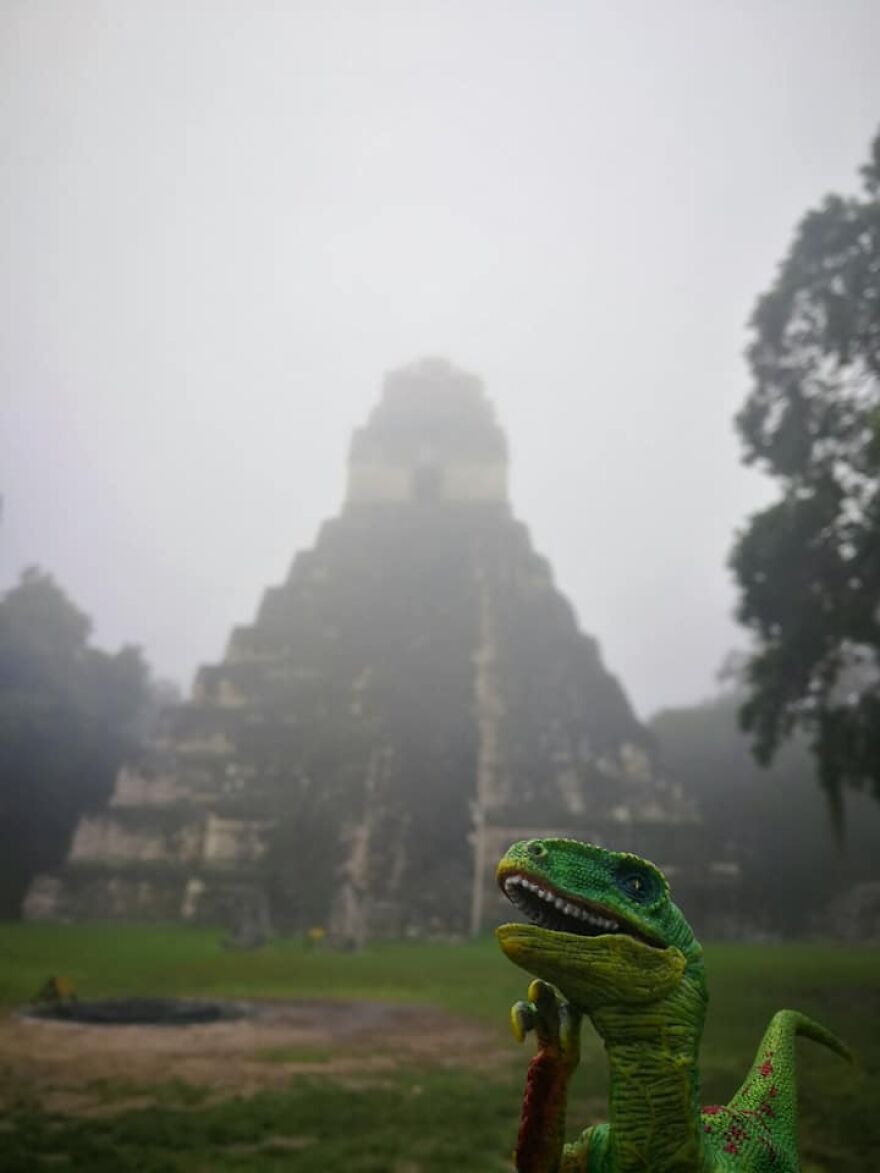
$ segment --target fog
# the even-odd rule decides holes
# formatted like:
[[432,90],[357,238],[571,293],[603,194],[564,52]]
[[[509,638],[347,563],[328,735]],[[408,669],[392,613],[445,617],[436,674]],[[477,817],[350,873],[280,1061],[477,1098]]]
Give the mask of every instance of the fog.
[[441,355],[483,377],[511,445],[512,504],[641,713],[706,695],[725,652],[746,642],[732,617],[736,597],[725,563],[735,530],[773,487],[740,464],[731,418],[748,390],[746,322],[756,296],[770,283],[799,217],[829,189],[852,190],[880,115],[880,7],[875,0],[719,3],[435,3],[5,2],[0,10],[0,114],[2,125],[0,489],[5,507],[0,539],[0,587],[7,588],[29,562],[48,568],[95,621],[99,644],[140,643],[155,671],[187,686],[197,663],[219,659],[232,623],[249,620],[261,594],[341,503],[347,442],[378,396],[384,372],[424,355]]

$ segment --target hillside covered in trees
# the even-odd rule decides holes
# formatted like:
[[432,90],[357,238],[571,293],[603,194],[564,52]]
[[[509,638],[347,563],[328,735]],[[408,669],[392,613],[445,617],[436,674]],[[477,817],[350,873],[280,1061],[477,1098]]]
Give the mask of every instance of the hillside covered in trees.
[[859,884],[880,880],[880,866],[876,846],[880,839],[880,806],[866,794],[852,791],[847,795],[844,834],[841,842],[833,834],[826,796],[816,781],[817,766],[802,735],[783,745],[772,767],[760,767],[751,755],[747,735],[739,728],[738,713],[743,696],[732,690],[696,706],[661,711],[651,721],[663,770],[682,784],[690,797],[700,805],[706,838],[713,854],[738,861],[740,869],[740,903],[758,928],[774,935],[797,936],[829,931],[828,903]]
[[142,739],[150,720],[152,701],[146,665],[137,647],[125,647],[113,655],[89,644],[91,622],[48,574],[31,567],[0,601],[0,919],[17,918],[24,893],[35,873],[57,867],[65,856],[73,829],[83,813],[101,806],[109,796],[118,766]]

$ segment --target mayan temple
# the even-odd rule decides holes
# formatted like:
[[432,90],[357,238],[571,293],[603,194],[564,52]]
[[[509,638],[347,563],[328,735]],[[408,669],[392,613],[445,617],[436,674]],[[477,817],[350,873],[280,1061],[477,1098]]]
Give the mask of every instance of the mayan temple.
[[168,712],[150,748],[120,771],[108,809],[80,821],[62,875],[37,879],[26,901],[26,916],[58,919],[123,918],[233,924],[246,913],[286,931],[324,924],[339,941],[359,942],[369,935],[464,934],[496,919],[498,898],[491,881],[493,863],[510,840],[528,835],[566,834],[639,851],[676,875],[676,889],[697,884],[696,815],[676,787],[656,777],[652,744],[616,679],[603,667],[596,641],[578,630],[574,614],[508,503],[506,442],[479,380],[439,360],[426,360],[388,375],[380,402],[351,441],[346,498],[339,516],[323,525],[313,548],[297,554],[284,583],[266,590],[253,623],[233,629],[221,662],[198,670],[190,700]]

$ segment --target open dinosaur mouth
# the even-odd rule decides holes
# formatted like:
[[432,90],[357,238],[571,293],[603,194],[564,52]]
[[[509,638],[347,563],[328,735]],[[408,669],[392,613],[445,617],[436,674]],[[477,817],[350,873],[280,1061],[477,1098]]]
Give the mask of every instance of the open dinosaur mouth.
[[501,879],[500,884],[507,898],[536,926],[553,931],[591,937],[609,934],[627,935],[645,944],[658,947],[656,942],[652,941],[627,921],[612,913],[605,907],[560,893],[520,873],[511,873]]

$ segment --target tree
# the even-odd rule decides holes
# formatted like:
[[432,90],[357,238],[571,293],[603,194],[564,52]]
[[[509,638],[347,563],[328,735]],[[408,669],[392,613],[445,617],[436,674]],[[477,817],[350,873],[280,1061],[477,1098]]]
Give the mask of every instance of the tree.
[[756,636],[756,649],[746,667],[748,695],[739,715],[759,761],[769,763],[780,745],[797,727],[806,730],[838,827],[842,819],[843,786],[867,787],[880,800],[880,133],[873,142],[860,196],[833,195],[804,217],[772,288],[759,299],[750,324],[753,334],[748,354],[754,385],[736,420],[747,463],[756,463],[777,480],[781,494],[774,504],[753,516],[736,541],[731,560],[741,593],[738,616]]
[[15,917],[30,880],[37,872],[54,870],[62,862],[78,818],[83,812],[100,807],[108,799],[118,767],[139,743],[149,702],[146,667],[137,648],[127,647],[112,655],[88,646],[90,622],[48,575],[32,568],[24,572],[18,585],[0,599],[0,917]]
[[845,855],[838,852],[829,836],[822,795],[816,784],[816,766],[802,734],[796,733],[779,751],[769,769],[758,766],[749,751],[748,740],[738,727],[737,712],[743,698],[737,677],[731,673],[722,693],[697,704],[655,713],[649,725],[657,740],[659,760],[665,774],[679,783],[700,808],[702,848],[711,860],[736,861],[741,869],[735,903],[750,927],[799,938],[821,927],[817,921],[832,900],[857,884],[880,880],[877,844],[880,837],[880,806],[864,794],[850,794],[850,827]]

